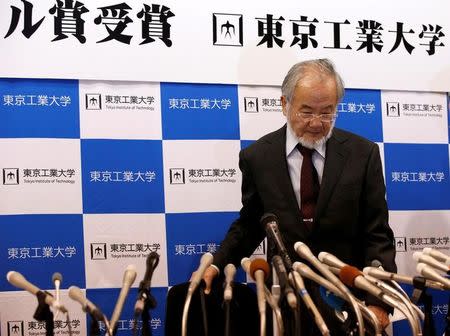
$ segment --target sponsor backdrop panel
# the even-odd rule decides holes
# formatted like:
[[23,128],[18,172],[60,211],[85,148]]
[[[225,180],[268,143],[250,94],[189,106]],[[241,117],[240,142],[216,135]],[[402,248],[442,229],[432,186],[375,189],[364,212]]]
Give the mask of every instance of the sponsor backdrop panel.
[[[160,254],[160,261],[153,275],[151,293],[159,304],[151,312],[150,326],[154,335],[163,335],[165,299],[169,287],[188,280],[203,253],[217,250],[229,225],[238,215],[240,208],[241,174],[238,167],[238,153],[264,134],[281,126],[285,120],[281,112],[279,87],[264,87],[210,84],[187,84],[143,82],[0,79],[0,86],[3,97],[0,109],[5,121],[0,126],[0,166],[1,172],[0,201],[0,320],[2,334],[39,336],[44,334],[43,326],[32,319],[36,299],[28,293],[18,291],[5,280],[8,270],[19,271],[40,288],[52,290],[51,276],[55,271],[63,274],[63,303],[70,309],[71,327],[83,336],[88,334],[89,323],[78,304],[67,298],[66,289],[75,284],[110,317],[120,290],[125,268],[131,264],[136,266],[137,274],[118,324],[119,334],[130,334],[134,323],[132,313],[138,286],[144,275],[146,256],[153,251]],[[388,91],[368,90],[362,86],[347,89],[343,102],[338,106],[339,116],[336,125],[371,139],[379,145],[386,182],[390,221],[394,231],[399,273],[417,275],[412,253],[430,246],[450,255],[450,214],[448,94],[425,92]],[[448,295],[433,292],[433,313],[439,332],[443,331],[443,319],[448,309]],[[409,334],[400,322],[394,326],[394,335]],[[253,255],[265,257],[266,243],[262,242]],[[67,324],[58,323],[56,334],[67,334]],[[217,15],[217,22],[224,19],[224,15]],[[237,279],[246,280],[241,271]]]
[[0,280],[0,290],[5,291],[16,290],[13,286],[8,283],[5,275],[8,271],[13,270],[20,272],[37,286],[44,289],[52,287],[51,279],[54,272],[60,272],[64,277],[65,286],[74,285],[85,287],[84,251],[82,215],[61,215],[55,214],[53,215],[6,215],[0,216],[0,257],[3,261],[0,265],[2,276]]
[[[155,252],[160,255],[159,262],[152,278],[152,286],[167,286],[166,234],[164,214],[84,214],[83,218],[84,224],[84,243],[86,247],[85,262],[87,274],[86,279],[88,288],[120,287],[122,283],[122,273],[117,271],[126,269],[127,265],[135,265],[137,272],[137,279],[143,278],[146,270],[146,258],[149,253]],[[134,234],[123,234],[130,231]]]
[[157,140],[161,139],[160,87],[159,83],[112,82],[80,81],[80,128],[81,138],[118,139],[148,139]]
[[2,78],[0,81],[0,96],[2,100],[2,104],[0,104],[0,112],[2,115],[2,121],[0,124],[0,137],[35,138],[79,138],[80,131],[79,127],[78,88],[78,81],[70,80],[48,80],[26,79],[12,79]]
[[161,98],[163,129],[163,139],[239,139],[239,126],[238,111],[239,107],[238,100],[237,85],[184,84],[170,83],[161,83]]
[[391,91],[384,91],[381,96],[383,113],[383,133],[385,142],[400,143],[448,143],[448,128],[446,124],[448,111],[447,108],[447,95],[443,93],[409,92]]
[[232,140],[212,140],[204,141],[192,140],[188,141],[172,140],[163,140],[164,154],[164,178],[166,213],[185,212],[230,211],[236,211],[240,209],[240,199],[241,173],[238,166],[238,155],[240,142]]
[[387,194],[388,205],[391,210],[439,210],[450,209],[449,153],[448,145],[434,144],[397,144],[385,143],[384,146],[386,176]]
[[81,151],[83,175],[83,208],[85,213],[160,213],[164,212],[162,160],[162,145],[161,140],[118,140],[82,139],[81,144]]
[[239,86],[239,104],[240,140],[255,140],[268,133],[282,126],[285,122],[285,118],[282,113],[282,107],[280,98],[281,94],[280,87],[248,86]]
[[0,214],[28,214],[81,213],[82,206],[81,199],[81,179],[80,146],[79,139],[48,139],[44,138],[28,139],[12,138],[8,139],[0,139],[0,153],[3,184],[0,190],[1,199],[0,208]]

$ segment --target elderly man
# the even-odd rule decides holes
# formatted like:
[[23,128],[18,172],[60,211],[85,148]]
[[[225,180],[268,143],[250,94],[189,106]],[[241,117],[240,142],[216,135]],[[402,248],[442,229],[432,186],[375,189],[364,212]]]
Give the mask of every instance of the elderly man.
[[[332,253],[344,262],[362,269],[376,259],[380,260],[385,270],[396,272],[393,234],[388,224],[388,216],[382,167],[378,146],[374,143],[359,136],[334,127],[337,105],[344,94],[344,83],[329,60],[321,59],[297,63],[290,69],[283,82],[281,102],[288,123],[280,129],[266,135],[241,152],[239,165],[242,172],[242,207],[239,218],[232,224],[219,250],[215,255],[213,265],[208,268],[203,276],[209,290],[212,281],[227,263],[239,264],[242,257],[250,255],[265,237],[265,228],[259,223],[262,215],[268,212],[276,214],[279,220],[279,229],[292,260],[300,260],[293,247],[295,242],[301,241],[309,246],[315,255],[322,251]],[[386,307],[373,297],[362,297],[384,327],[389,323]],[[319,291],[311,285],[311,292],[330,325],[332,336],[340,333],[333,321],[334,316],[321,301]],[[315,327],[302,325],[303,335],[316,334]],[[306,319],[304,323],[311,324],[311,319]]]

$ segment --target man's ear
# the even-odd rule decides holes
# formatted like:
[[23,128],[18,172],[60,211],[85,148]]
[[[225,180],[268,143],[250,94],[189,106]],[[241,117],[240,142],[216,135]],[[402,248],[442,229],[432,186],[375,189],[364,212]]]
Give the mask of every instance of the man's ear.
[[287,100],[285,96],[281,96],[282,111],[284,116],[287,116],[287,107],[288,105]]

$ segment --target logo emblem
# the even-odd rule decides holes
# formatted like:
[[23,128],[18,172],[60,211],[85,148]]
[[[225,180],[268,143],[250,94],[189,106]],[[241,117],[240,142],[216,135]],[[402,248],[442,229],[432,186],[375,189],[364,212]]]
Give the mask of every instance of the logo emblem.
[[394,240],[396,252],[406,252],[407,250],[406,237],[395,237]]
[[248,113],[255,113],[259,112],[258,102],[258,98],[256,97],[244,97],[244,111]]
[[3,171],[3,184],[6,185],[18,185],[19,183],[19,169],[17,168],[4,168]]
[[91,243],[91,260],[106,260],[107,258],[106,243]]
[[185,169],[183,168],[171,168],[170,171],[170,184],[185,184]]
[[8,336],[24,336],[24,322],[22,321],[9,321],[7,322],[8,330]]
[[387,102],[386,105],[386,112],[388,117],[399,117],[400,115],[400,104],[397,102]]
[[243,18],[241,14],[233,14],[213,13],[213,45],[224,46],[243,46]]
[[86,94],[86,110],[100,110],[102,109],[101,94]]

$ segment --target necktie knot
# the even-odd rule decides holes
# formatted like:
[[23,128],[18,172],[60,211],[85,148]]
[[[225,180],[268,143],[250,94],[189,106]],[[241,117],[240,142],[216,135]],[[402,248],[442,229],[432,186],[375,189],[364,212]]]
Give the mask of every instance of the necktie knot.
[[307,148],[299,144],[298,143],[297,148],[304,157],[312,157],[312,155],[315,150],[313,149]]

